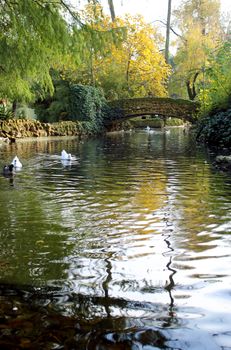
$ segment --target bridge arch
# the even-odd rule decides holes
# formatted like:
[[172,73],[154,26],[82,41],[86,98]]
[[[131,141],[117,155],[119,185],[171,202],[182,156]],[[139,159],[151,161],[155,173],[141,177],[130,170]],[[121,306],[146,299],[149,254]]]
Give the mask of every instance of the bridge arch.
[[197,115],[199,108],[199,104],[200,103],[182,99],[178,99],[155,97],[146,97],[144,98],[140,98],[124,99],[112,101],[109,105],[112,109],[114,111],[112,121],[120,121],[135,117],[149,115],[154,115],[162,117],[171,117],[183,119],[192,123],[194,123],[197,119]]

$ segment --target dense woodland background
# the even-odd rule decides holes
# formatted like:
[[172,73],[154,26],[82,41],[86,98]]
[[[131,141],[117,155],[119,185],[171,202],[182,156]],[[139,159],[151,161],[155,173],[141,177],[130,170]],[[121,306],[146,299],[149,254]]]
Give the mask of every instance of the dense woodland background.
[[[231,18],[226,18],[220,13],[220,0],[183,0],[177,11],[171,12],[171,0],[168,0],[168,13],[166,13],[166,36],[164,37],[153,23],[146,23],[142,16],[132,17],[128,15],[122,18],[116,16],[112,0],[108,0],[111,16],[105,15],[99,0],[90,0],[83,10],[72,6],[68,0],[47,1],[43,0],[0,0],[0,119],[27,117],[20,107],[26,105],[34,109],[37,117],[40,121],[51,122],[66,120],[88,120],[95,131],[99,131],[107,112],[105,108],[106,102],[121,98],[127,98],[151,96],[182,98],[199,101],[201,106],[198,128],[198,136],[205,141],[222,146],[231,146]],[[174,56],[169,53],[169,43],[175,47]],[[93,113],[90,107],[94,101],[96,113]]]

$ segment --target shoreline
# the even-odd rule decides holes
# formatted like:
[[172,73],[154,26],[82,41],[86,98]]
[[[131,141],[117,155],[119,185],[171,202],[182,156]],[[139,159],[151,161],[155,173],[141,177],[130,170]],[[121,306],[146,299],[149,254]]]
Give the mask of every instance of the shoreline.
[[72,139],[81,138],[80,135],[73,136],[69,136],[68,135],[64,136],[50,136],[32,137],[27,137],[17,138],[16,137],[15,142],[11,142],[6,138],[7,139],[0,138],[0,144],[5,144],[18,143],[29,142],[38,141],[55,140]]
[[86,133],[83,128],[80,122],[63,121],[56,123],[42,123],[36,120],[20,119],[10,119],[8,120],[0,120],[0,139],[4,142],[9,142],[13,143],[19,140],[23,139],[34,138],[51,137],[72,136],[76,137],[84,135]]

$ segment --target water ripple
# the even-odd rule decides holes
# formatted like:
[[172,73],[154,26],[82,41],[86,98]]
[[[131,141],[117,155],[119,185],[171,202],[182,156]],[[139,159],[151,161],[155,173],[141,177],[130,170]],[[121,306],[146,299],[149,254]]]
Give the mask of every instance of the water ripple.
[[[162,134],[153,135],[149,140],[144,132],[134,133],[132,137],[125,138],[121,135],[109,135],[102,139],[89,140],[81,143],[74,141],[47,142],[47,146],[32,143],[1,150],[2,159],[7,162],[17,150],[24,167],[12,179],[0,178],[0,192],[1,248],[0,271],[2,280],[17,283],[31,284],[36,286],[45,285],[81,295],[91,309],[90,314],[137,318],[154,319],[157,325],[165,323],[170,325],[185,324],[189,328],[203,329],[212,325],[220,344],[227,344],[228,325],[231,321],[225,309],[230,296],[228,292],[230,283],[230,235],[231,231],[230,212],[230,180],[226,174],[217,172],[212,168],[210,159],[204,150],[192,148],[189,140],[178,131],[171,130],[167,138]],[[64,147],[79,159],[68,166],[62,166],[58,155]],[[105,298],[102,306],[94,306],[86,296]],[[220,330],[220,319],[224,324],[224,335]],[[75,307],[69,302],[70,311]]]

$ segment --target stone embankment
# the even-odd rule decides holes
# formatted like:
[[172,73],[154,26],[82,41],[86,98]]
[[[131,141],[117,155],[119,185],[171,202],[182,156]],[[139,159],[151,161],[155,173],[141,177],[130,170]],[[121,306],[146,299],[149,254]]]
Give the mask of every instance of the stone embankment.
[[8,120],[0,120],[0,138],[5,140],[14,141],[21,138],[34,137],[62,136],[76,136],[81,134],[81,123],[77,122],[66,121],[57,123],[42,123],[38,121],[34,120],[14,119]]

